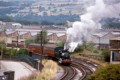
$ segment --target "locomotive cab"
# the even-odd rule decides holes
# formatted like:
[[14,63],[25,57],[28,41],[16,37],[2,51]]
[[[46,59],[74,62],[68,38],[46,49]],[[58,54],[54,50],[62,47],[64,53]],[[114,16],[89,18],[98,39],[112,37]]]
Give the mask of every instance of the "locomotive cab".
[[70,59],[70,57],[69,53],[62,53],[62,56],[61,56],[63,60]]

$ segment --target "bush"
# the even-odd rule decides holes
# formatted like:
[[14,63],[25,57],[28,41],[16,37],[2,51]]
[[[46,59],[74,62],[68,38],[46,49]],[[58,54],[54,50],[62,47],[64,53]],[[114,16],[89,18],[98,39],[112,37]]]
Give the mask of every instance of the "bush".
[[14,49],[11,49],[11,56],[16,56],[17,54],[18,50]]
[[79,46],[75,49],[75,52],[80,52],[86,50],[96,53],[100,52],[99,51],[95,46],[93,43],[89,42],[90,43],[83,43],[83,45]]
[[55,44],[60,47],[64,47],[65,42],[61,41]]
[[22,48],[19,50],[11,48],[7,48],[3,47],[3,50],[0,46],[0,51],[3,51],[3,55],[7,56],[14,57],[19,54],[28,54],[28,50],[24,48]]
[[109,49],[104,49],[102,52],[102,54],[104,58],[105,61],[108,62],[110,61],[110,53]]
[[74,52],[82,52],[84,49],[84,47],[82,46],[78,46],[75,50]]
[[112,65],[108,65],[104,67],[99,68],[97,71],[88,77],[87,76],[87,80],[120,80],[120,64],[110,64]]
[[0,41],[0,47],[5,46],[5,41]]
[[28,54],[28,50],[26,48],[22,48],[16,53],[19,54]]
[[3,54],[7,56],[10,56],[11,51],[12,50],[8,48],[8,49],[4,47],[3,50]]
[[8,48],[3,48],[3,53],[4,55],[13,57],[17,55],[17,50],[16,49]]
[[96,53],[100,52],[99,51],[95,46],[93,43],[86,43],[85,45],[85,49],[87,49],[89,51]]
[[58,69],[58,65],[54,62],[50,60],[43,60],[42,62],[44,66],[44,67],[40,73],[39,72],[36,74],[31,75],[27,77],[24,77],[18,80],[56,80],[54,78],[56,74]]

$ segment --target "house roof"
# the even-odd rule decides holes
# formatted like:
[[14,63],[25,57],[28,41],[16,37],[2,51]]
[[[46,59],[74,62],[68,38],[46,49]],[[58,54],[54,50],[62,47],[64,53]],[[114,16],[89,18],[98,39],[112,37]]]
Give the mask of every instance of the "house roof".
[[27,33],[30,33],[28,32],[19,32],[19,35],[23,35]]
[[23,26],[19,23],[12,23],[12,26]]
[[31,35],[34,36],[38,34],[38,32],[31,32]]
[[120,35],[120,32],[100,32],[98,33],[94,33],[93,36],[100,37],[102,37],[110,33],[114,35]]
[[93,36],[102,37],[106,35],[107,34],[109,33],[107,32],[103,32],[99,33],[94,33]]
[[48,36],[54,34],[52,33],[47,33]]
[[7,35],[10,34],[17,32],[18,31],[7,31],[6,33]]
[[34,30],[26,29],[16,29],[16,31],[23,32],[29,32],[27,31],[34,32],[40,32],[42,30],[36,30],[32,29]]
[[120,40],[120,37],[118,37],[110,39],[111,40]]
[[110,32],[114,35],[120,35],[120,32]]
[[[54,44],[44,44],[44,47],[48,47],[53,48],[58,47]],[[32,46],[42,46],[40,44],[32,43],[28,45]]]
[[65,35],[65,33],[56,33],[58,37]]

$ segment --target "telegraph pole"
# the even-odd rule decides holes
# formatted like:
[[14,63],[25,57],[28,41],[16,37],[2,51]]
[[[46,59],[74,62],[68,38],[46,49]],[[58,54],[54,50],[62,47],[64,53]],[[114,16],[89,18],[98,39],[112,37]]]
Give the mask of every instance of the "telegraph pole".
[[2,62],[3,52],[3,46],[1,47],[1,51],[0,62],[0,70],[2,67],[1,64],[2,66],[1,60]]
[[41,59],[40,63],[42,64],[43,52],[43,31],[41,29],[41,33],[40,31],[41,34],[40,35],[41,39],[40,37],[41,41],[40,39],[41,43],[40,44],[41,46],[41,52],[42,56],[41,54]]
[[99,51],[101,47],[100,46],[100,37],[98,37],[99,39]]
[[43,31],[41,26],[41,32],[38,34],[40,46],[40,53],[41,53],[40,57],[40,61],[38,61],[38,71],[40,67],[40,64],[42,64],[43,54]]
[[18,37],[20,36],[17,36],[16,45],[16,49],[18,49]]

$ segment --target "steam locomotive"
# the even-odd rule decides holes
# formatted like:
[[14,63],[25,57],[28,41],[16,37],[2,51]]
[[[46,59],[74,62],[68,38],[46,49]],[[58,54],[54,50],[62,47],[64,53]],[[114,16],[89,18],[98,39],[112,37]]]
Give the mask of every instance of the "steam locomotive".
[[71,64],[72,61],[71,60],[69,52],[64,50],[62,47],[58,47],[54,45],[50,44],[48,44],[44,45],[41,49],[41,45],[39,44],[30,44],[28,47],[29,54],[30,56],[34,54],[47,56],[48,57],[58,61],[58,63],[65,64],[69,64],[67,65]]

